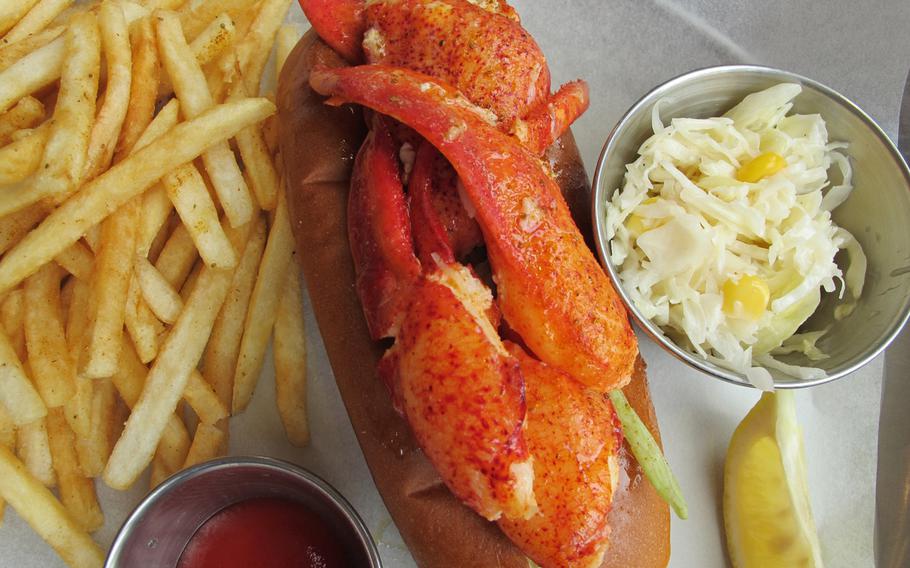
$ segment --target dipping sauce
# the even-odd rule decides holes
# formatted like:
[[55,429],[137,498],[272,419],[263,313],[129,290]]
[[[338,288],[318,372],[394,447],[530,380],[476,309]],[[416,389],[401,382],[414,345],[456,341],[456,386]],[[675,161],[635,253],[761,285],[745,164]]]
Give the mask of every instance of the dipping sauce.
[[338,539],[321,518],[301,503],[278,498],[263,497],[242,501],[217,512],[198,529],[187,545],[178,562],[178,568],[244,568],[267,567],[311,568],[339,568],[346,565],[344,552]]

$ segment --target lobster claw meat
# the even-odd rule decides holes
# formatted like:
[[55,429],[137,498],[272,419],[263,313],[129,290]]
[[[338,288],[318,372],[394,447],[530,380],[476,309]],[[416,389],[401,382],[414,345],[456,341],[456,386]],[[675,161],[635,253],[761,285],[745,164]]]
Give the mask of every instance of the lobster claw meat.
[[444,481],[456,496],[486,519],[527,519],[537,512],[532,461],[525,440],[525,386],[517,360],[506,351],[485,312],[493,301],[489,290],[464,267],[440,263],[416,287],[396,342],[386,356],[395,360],[396,374],[391,380],[399,405],[410,424],[419,444]]
[[585,388],[580,382],[530,357],[518,345],[507,343],[507,349],[517,358],[526,381],[526,396],[528,411],[526,437],[528,448],[534,457],[535,491],[540,513],[529,519],[500,519],[499,526],[521,549],[539,565],[581,568],[594,568],[600,565],[609,545],[610,527],[608,521],[620,475],[618,450],[622,443],[622,435],[618,420],[610,402],[603,396]]
[[474,208],[485,240],[498,292],[498,303],[505,319],[537,357],[601,393],[624,386],[629,380],[637,352],[635,338],[618,295],[583,240],[555,183],[540,160],[513,138],[489,123],[487,113],[469,102],[453,88],[421,73],[380,65],[367,65],[340,69],[315,68],[309,82],[316,92],[330,96],[329,103],[354,102],[392,117],[412,128],[438,149],[454,167]]
[[395,336],[400,325],[412,287],[421,274],[420,264],[414,254],[410,223],[392,137],[384,119],[377,115],[373,121],[373,126],[356,157],[352,175],[348,204],[348,229],[352,255],[356,268],[356,285],[371,336],[374,340]]
[[476,105],[487,110],[503,131],[515,134],[538,154],[551,145],[588,106],[588,93],[582,82],[570,83],[550,97],[551,77],[545,57],[536,42],[522,26],[514,9],[502,0],[300,0],[302,9],[320,36],[352,63],[363,62],[401,67],[427,74],[454,86]]
[[373,338],[394,337],[396,342],[380,362],[380,376],[389,387],[397,409],[407,418],[422,449],[452,492],[486,519],[529,518],[537,509],[533,488],[534,468],[524,440],[525,416],[524,384],[516,359],[505,349],[496,331],[497,319],[490,290],[467,268],[455,262],[440,242],[428,240],[422,244],[426,262],[420,263],[414,255],[410,224],[387,118],[374,114],[373,127],[355,161],[349,200],[349,231],[357,278],[357,289]]
[[483,242],[479,226],[464,207],[455,172],[448,163],[431,144],[423,141],[417,149],[408,187],[408,192],[412,222],[412,229],[415,233],[415,244],[420,260],[426,262],[431,252],[450,262],[463,257]]

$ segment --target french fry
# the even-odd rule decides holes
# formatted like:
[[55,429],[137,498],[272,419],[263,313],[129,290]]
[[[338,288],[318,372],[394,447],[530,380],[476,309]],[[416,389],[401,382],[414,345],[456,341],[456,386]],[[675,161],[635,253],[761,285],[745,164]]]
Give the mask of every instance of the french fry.
[[[254,124],[240,131],[235,138],[239,150],[247,173],[249,176],[254,193],[259,204],[264,209],[270,211],[274,209],[277,203],[279,180],[259,124]],[[237,83],[237,91],[242,92],[242,83]]]
[[[73,285],[72,296],[67,317],[66,335],[69,352],[73,361],[77,361],[87,342],[91,316],[91,300],[92,292],[89,281],[77,280]],[[90,436],[91,422],[91,408],[93,393],[92,380],[76,376],[73,381],[74,391],[73,396],[65,403],[64,408],[68,422],[78,439]]]
[[4,37],[4,39],[13,42],[19,41],[42,30],[58,15],[73,3],[74,0],[39,0],[29,11]]
[[24,321],[29,363],[34,384],[48,408],[60,407],[72,397],[74,390],[75,365],[70,356],[62,320],[60,304],[60,285],[62,270],[55,264],[49,263],[25,281],[25,316]]
[[152,264],[144,257],[137,255],[134,260],[135,276],[138,280],[143,299],[158,319],[167,324],[173,324],[176,320],[183,307],[183,303],[179,294]]
[[88,228],[83,237],[85,242],[93,254],[97,254],[99,252],[101,244],[101,227],[100,223]]
[[210,339],[205,351],[203,362],[203,375],[226,407],[231,409],[232,403],[234,375],[242,335],[244,321],[266,241],[266,225],[262,216],[257,216],[250,236],[234,274],[229,294],[218,316]]
[[0,302],[0,325],[2,325],[2,329],[6,334],[20,359],[25,358],[20,355],[20,346],[24,355],[24,316],[25,310],[24,289],[17,289],[9,292]]
[[222,13],[227,13],[233,16],[255,4],[257,0],[205,0],[197,2],[187,2],[181,6],[178,12],[182,29],[187,40],[193,40],[207,27],[212,20]]
[[5,42],[0,39],[0,72],[4,71],[12,65],[27,55],[45,46],[61,36],[65,30],[65,26],[59,25],[43,30],[43,31],[16,42]]
[[122,435],[116,444],[103,474],[105,480],[112,488],[123,489],[131,485],[142,470],[151,461],[169,417],[173,412],[185,389],[190,373],[196,366],[201,356],[215,319],[230,287],[232,270],[204,268],[194,289],[177,321],[171,329],[146,380],[142,393],[127,422]]
[[52,487],[56,485],[56,477],[53,467],[49,444],[45,417],[26,424],[20,425],[17,430],[16,445],[16,452],[30,473],[45,486]]
[[0,402],[15,424],[19,426],[33,422],[46,416],[47,411],[43,401],[29,379],[5,331],[0,330]]
[[[234,42],[237,31],[233,21],[228,14],[222,13],[207,25],[205,29],[189,44],[190,50],[200,67],[204,67],[229,48]],[[165,73],[158,88],[158,97],[163,99],[174,92],[169,78]]]
[[20,241],[27,233],[47,215],[49,208],[42,203],[37,203],[15,213],[5,217],[0,217],[0,253],[5,252]]
[[67,58],[62,70],[59,89],[50,132],[44,151],[41,164],[35,176],[7,188],[0,196],[0,216],[12,213],[47,197],[58,203],[74,191],[82,175],[91,128],[95,113],[95,106],[100,70],[100,37],[97,22],[93,15],[87,13],[75,16],[64,36],[66,44]]
[[159,345],[158,337],[164,328],[160,321],[153,314],[142,298],[138,281],[134,276],[130,283],[124,317],[127,329],[141,361],[147,363],[154,359],[157,354]]
[[125,314],[125,307],[132,270],[135,247],[135,231],[138,219],[140,198],[136,197],[102,222],[101,246],[96,258],[95,269],[92,274],[92,317],[86,349],[81,355],[79,369],[82,376],[93,378],[110,377],[116,369]]
[[77,377],[74,382],[75,386],[75,393],[66,403],[63,408],[69,425],[74,432],[78,440],[83,440],[91,436],[92,421],[91,421],[94,392],[94,380],[85,378]]
[[78,279],[72,285],[71,298],[66,318],[66,337],[68,349],[74,362],[77,362],[87,340],[91,316],[90,308],[91,296],[90,280]]
[[188,468],[203,462],[213,459],[219,455],[222,444],[224,433],[218,428],[209,424],[201,423],[197,427],[194,437],[185,461],[182,466],[183,469]]
[[212,61],[233,43],[236,36],[237,31],[233,21],[227,13],[222,12],[209,23],[206,27],[190,44],[190,48],[198,64],[203,67]]
[[[15,426],[6,411],[0,405],[0,446],[10,449],[15,448]],[[2,526],[5,510],[5,500],[0,496],[0,526]]]
[[80,241],[77,241],[55,257],[55,262],[78,279],[88,282],[90,280],[93,269],[94,261],[94,256],[87,246]]
[[197,261],[184,283],[180,291],[181,298],[185,301],[187,300],[195,287],[195,285],[205,265],[206,264]]
[[35,172],[39,166],[50,131],[50,123],[44,123],[39,127],[30,131],[28,135],[21,137],[9,144],[0,148],[0,186],[20,182]]
[[223,419],[229,417],[229,410],[220,400],[212,388],[195,368],[191,373],[184,392],[183,397],[198,417],[201,424],[214,425]]
[[50,411],[47,417],[47,429],[54,470],[56,474],[61,502],[82,529],[92,533],[104,524],[104,516],[97,499],[93,480],[83,474],[80,468],[75,448],[76,441],[61,409],[57,408]]
[[8,144],[12,139],[13,133],[18,130],[32,127],[41,122],[44,117],[44,105],[38,100],[31,96],[26,96],[19,101],[11,109],[0,115],[0,146]]
[[[121,351],[121,364],[111,380],[128,408],[133,408],[139,399],[145,382],[148,371],[129,342],[124,341]],[[160,456],[168,476],[177,471],[183,462],[191,442],[190,437],[182,420],[175,414],[171,414],[164,429],[157,450],[156,461]]]
[[0,37],[2,37],[20,21],[37,2],[39,0],[0,0]]
[[15,61],[0,73],[0,112],[6,111],[23,97],[35,92],[60,78],[63,64],[68,52],[65,38],[59,37],[40,48]]
[[243,333],[236,365],[233,388],[232,414],[236,414],[244,410],[252,397],[262,366],[270,334],[276,318],[280,296],[275,290],[283,290],[291,262],[294,245],[285,197],[281,193],[258,273],[245,320]]
[[[156,26],[161,58],[173,85],[184,116],[191,118],[211,107],[213,103],[203,72],[193,56],[181,30],[179,18],[172,12],[158,12]],[[225,214],[233,227],[242,226],[250,220],[253,210],[253,205],[249,190],[227,140],[214,144],[202,154],[203,161]]]
[[243,38],[238,44],[236,49],[238,64],[243,76],[243,81],[247,93],[255,94],[259,93],[260,82],[278,30],[284,20],[292,0],[263,0],[258,15]]
[[168,225],[173,209],[173,205],[162,183],[157,183],[142,196],[143,201],[142,212],[138,229],[136,248],[137,253],[151,259],[156,257],[162,247],[153,246],[158,238],[169,239]]
[[178,8],[183,4],[188,3],[187,0],[140,0],[142,5],[151,11],[158,10],[174,10]]
[[168,195],[203,259],[209,266],[229,268],[236,264],[236,256],[221,225],[215,205],[208,193],[203,178],[192,162],[181,166],[163,177],[162,182]]
[[159,253],[155,262],[155,267],[170,285],[176,290],[181,288],[193,267],[198,257],[197,249],[185,225],[179,224],[170,235],[167,241]]
[[65,562],[71,567],[100,567],[104,561],[104,552],[80,526],[53,494],[28,472],[24,464],[12,454],[10,450],[0,446],[0,494],[17,512],[45,541],[49,543]]
[[306,363],[307,357],[305,327],[303,317],[299,268],[292,260],[283,290],[274,326],[273,345],[276,385],[275,397],[280,417],[289,441],[296,446],[306,446],[309,442],[309,430],[307,416]]
[[167,172],[193,159],[207,147],[220,140],[225,140],[241,129],[273,113],[276,107],[267,100],[262,98],[231,102],[216,106],[195,118],[177,125],[151,145],[141,149],[87,184],[74,196],[52,212],[41,224],[24,238],[0,260],[0,294],[12,288],[78,239],[91,227],[99,222],[127,201],[140,193]]
[[99,10],[98,20],[107,72],[107,82],[102,106],[99,110],[90,135],[83,175],[83,180],[94,178],[110,164],[128,108],[131,95],[131,83],[132,55],[128,29],[120,2],[116,0],[104,0]]
[[80,469],[88,477],[97,477],[103,470],[111,450],[113,423],[117,401],[115,388],[111,380],[107,379],[99,380],[77,379],[88,383],[91,389],[90,410],[88,429],[87,435],[78,437],[76,447]]
[[[161,75],[154,29],[150,16],[141,20],[134,25],[130,32],[132,69],[130,96],[126,114],[117,145],[114,160],[116,162],[129,155],[139,138],[153,120],[155,110],[157,87]],[[164,106],[159,114],[159,118],[169,106],[174,108],[167,113],[173,113],[173,123],[176,124],[176,103]],[[170,115],[166,113],[162,121]],[[174,125],[172,123],[165,131]]]
[[288,56],[298,42],[301,36],[301,32],[297,25],[291,24],[282,24],[278,30],[276,38],[275,73],[276,80],[279,77],[284,64]]

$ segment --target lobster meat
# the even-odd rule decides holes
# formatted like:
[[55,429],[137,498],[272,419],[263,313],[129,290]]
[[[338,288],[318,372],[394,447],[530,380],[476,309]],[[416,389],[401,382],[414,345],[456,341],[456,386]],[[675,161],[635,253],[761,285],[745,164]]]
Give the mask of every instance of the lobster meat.
[[[355,161],[348,207],[349,235],[357,277],[356,286],[372,337],[395,339],[380,364],[380,374],[428,458],[452,492],[487,520],[498,520],[504,532],[542,566],[597,566],[609,543],[607,520],[619,475],[617,457],[622,437],[613,408],[603,394],[628,382],[637,354],[636,340],[615,290],[586,246],[549,171],[539,156],[587,107],[587,89],[583,82],[570,83],[551,96],[547,62],[511,7],[501,0],[300,0],[316,31],[350,62],[365,64],[343,69],[315,68],[309,77],[312,89],[329,97],[329,104],[357,103],[369,109],[370,132]],[[479,244],[485,245],[493,282],[482,279],[465,260]]]

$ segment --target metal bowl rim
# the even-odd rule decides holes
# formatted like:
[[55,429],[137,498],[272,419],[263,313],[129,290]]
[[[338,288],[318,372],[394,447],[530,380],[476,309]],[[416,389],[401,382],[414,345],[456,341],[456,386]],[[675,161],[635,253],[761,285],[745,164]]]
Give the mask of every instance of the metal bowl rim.
[[371,567],[382,568],[382,563],[375,541],[359,514],[346,498],[327,482],[316,474],[295,464],[279,459],[261,456],[238,456],[221,458],[202,463],[179,472],[165,480],[147,495],[143,499],[129,515],[117,533],[106,558],[104,568],[114,568],[113,562],[122,554],[124,546],[134,529],[156,503],[183,483],[191,479],[202,476],[214,471],[242,466],[251,466],[262,471],[276,471],[289,474],[315,489],[329,502],[333,503],[337,508],[352,524],[360,541],[364,543]]
[[[609,254],[609,241],[606,237],[604,210],[605,206],[603,179],[607,154],[612,150],[632,117],[642,111],[643,107],[653,105],[666,92],[704,77],[745,72],[798,83],[818,91],[860,119],[883,144],[902,175],[905,187],[910,188],[910,168],[892,141],[874,119],[851,100],[834,89],[800,74],[768,66],[752,65],[720,65],[700,68],[683,73],[659,84],[640,97],[622,116],[608,134],[596,164],[593,177],[591,211],[598,257],[606,270],[623,302],[633,319],[648,336],[675,357],[692,367],[720,380],[740,386],[755,388],[743,375],[712,364],[700,357],[681,348],[663,334],[660,328],[642,316],[624,289]],[[828,383],[846,376],[861,368],[886,349],[897,336],[910,318],[910,302],[905,302],[897,322],[880,343],[846,367],[818,379],[804,380],[795,378],[787,381],[774,380],[774,387],[778,389],[800,389]]]

